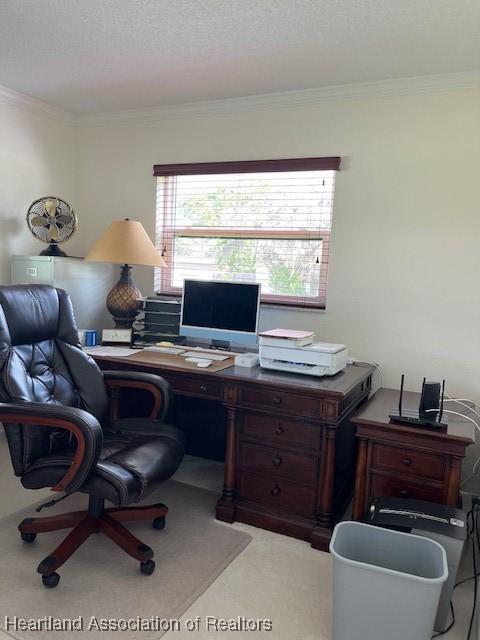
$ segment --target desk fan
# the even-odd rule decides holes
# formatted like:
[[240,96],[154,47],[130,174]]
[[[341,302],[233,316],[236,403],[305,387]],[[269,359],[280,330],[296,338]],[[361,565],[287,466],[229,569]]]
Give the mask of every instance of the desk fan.
[[46,256],[66,257],[66,253],[61,250],[58,245],[70,239],[75,231],[78,221],[75,213],[69,204],[60,198],[50,196],[48,197],[43,197],[33,202],[30,206],[27,213],[27,224],[34,237],[49,245],[47,249],[43,250],[39,255]]

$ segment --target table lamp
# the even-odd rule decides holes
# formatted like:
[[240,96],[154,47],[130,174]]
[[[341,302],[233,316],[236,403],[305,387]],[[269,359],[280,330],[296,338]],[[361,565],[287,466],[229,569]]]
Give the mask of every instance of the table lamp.
[[133,281],[131,274],[131,265],[153,266],[162,267],[167,265],[153,244],[141,223],[128,219],[113,222],[90,250],[84,260],[98,262],[109,262],[123,265],[120,278],[107,295],[106,305],[114,320],[117,327],[130,328],[141,305],[140,299],[142,295],[140,290]]

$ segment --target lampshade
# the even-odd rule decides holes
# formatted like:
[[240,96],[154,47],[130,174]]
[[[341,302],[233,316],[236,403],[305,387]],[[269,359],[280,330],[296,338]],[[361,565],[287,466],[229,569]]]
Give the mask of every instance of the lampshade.
[[89,261],[135,265],[154,266],[162,267],[167,265],[157,250],[140,222],[126,219],[112,222],[108,228],[90,250],[85,259]]
[[125,219],[112,222],[108,228],[92,248],[85,259],[89,261],[117,263],[122,265],[121,276],[118,282],[112,287],[107,297],[107,307],[113,317],[117,327],[129,327],[137,314],[140,306],[141,293],[131,277],[131,265],[155,266],[160,267],[167,265],[157,250],[140,222]]

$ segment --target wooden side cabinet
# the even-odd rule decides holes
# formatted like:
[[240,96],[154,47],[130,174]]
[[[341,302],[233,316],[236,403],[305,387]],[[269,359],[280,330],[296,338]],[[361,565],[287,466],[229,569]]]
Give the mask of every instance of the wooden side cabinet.
[[[460,419],[450,422],[446,433],[424,428],[418,428],[392,423],[389,417],[398,401],[398,390],[382,389],[351,419],[357,430],[358,449],[352,519],[358,520],[362,519],[370,499],[378,497],[402,497],[435,502],[454,507],[458,505],[462,462],[467,446],[475,441],[471,423]],[[404,405],[411,410],[418,406],[419,394],[408,393],[404,395]]]
[[354,367],[333,379],[316,381],[297,377],[296,384],[262,384],[226,384],[224,391],[228,415],[225,480],[223,494],[217,505],[216,518],[227,522],[240,521],[309,541],[314,548],[327,550],[333,527],[351,498],[354,478],[356,445],[354,429],[349,418],[366,399],[370,390],[372,371],[370,367]]

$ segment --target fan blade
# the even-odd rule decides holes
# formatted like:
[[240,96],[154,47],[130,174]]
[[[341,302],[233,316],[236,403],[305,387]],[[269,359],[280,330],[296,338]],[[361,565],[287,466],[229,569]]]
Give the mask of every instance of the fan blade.
[[44,203],[44,208],[49,217],[54,217],[56,213],[59,203],[58,199],[54,199],[56,200],[46,200]]
[[49,223],[47,219],[40,216],[36,216],[31,219],[31,225],[37,227],[41,227],[45,226]]
[[48,239],[50,240],[57,241],[59,238],[59,231],[56,225],[54,224],[50,224],[48,232]]
[[73,216],[69,214],[61,214],[56,217],[55,221],[65,225],[71,224],[73,220]]

